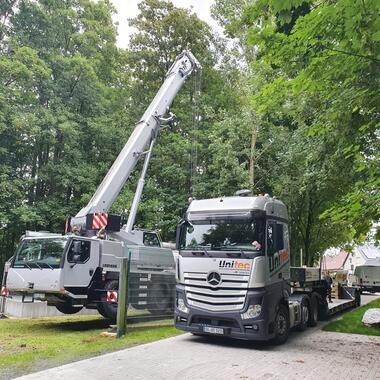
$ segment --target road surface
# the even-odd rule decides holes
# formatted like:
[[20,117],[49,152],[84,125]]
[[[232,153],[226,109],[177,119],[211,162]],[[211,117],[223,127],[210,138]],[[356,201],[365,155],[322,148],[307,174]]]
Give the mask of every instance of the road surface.
[[[233,379],[262,380],[292,379],[329,380],[333,379],[380,380],[380,337],[371,337],[359,335],[324,332],[320,330],[322,324],[300,333],[293,332],[285,345],[277,346],[211,338],[198,337],[187,334],[73,363],[22,377],[18,380],[59,380],[63,379],[74,380],[122,380],[129,379],[138,380],[142,379],[169,380]],[[363,304],[371,298],[363,296]]]

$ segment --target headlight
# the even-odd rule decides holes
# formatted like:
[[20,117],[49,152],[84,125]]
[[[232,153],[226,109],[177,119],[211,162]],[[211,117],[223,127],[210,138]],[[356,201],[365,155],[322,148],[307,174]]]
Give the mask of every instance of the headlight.
[[187,307],[183,298],[182,297],[178,297],[177,300],[177,306],[178,310],[182,312],[187,314],[189,311],[188,307]]
[[262,307],[258,304],[254,304],[256,305],[250,305],[247,310],[246,312],[241,314],[241,318],[244,320],[247,319],[251,319],[256,317],[260,315]]

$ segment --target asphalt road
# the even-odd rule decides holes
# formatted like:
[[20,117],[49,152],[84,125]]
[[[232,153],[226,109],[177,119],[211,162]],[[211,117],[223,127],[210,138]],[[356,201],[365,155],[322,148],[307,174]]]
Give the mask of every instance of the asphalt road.
[[[52,380],[59,379],[76,380],[99,379],[120,380],[131,379],[135,380],[146,379],[165,380],[210,379],[252,379],[256,380],[267,379],[308,379],[329,380],[333,379],[380,380],[380,337],[370,337],[358,335],[324,332],[320,330],[321,324],[304,332],[293,332],[285,345],[277,346],[214,338],[196,337],[188,334],[116,352],[54,368],[19,378],[25,380]],[[377,297],[363,296],[363,303]]]

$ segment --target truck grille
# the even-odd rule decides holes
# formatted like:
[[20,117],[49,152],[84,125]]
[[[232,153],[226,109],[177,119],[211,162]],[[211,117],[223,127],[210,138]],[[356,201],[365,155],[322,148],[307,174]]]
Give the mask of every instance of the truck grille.
[[249,281],[249,275],[221,274],[221,284],[213,288],[207,281],[207,277],[208,273],[198,272],[186,272],[184,275],[184,279],[187,302],[191,306],[212,311],[235,311],[243,309]]

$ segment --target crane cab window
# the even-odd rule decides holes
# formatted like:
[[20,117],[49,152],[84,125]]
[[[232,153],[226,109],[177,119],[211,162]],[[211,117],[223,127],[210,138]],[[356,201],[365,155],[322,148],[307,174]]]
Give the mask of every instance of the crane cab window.
[[154,247],[160,247],[160,242],[158,238],[157,234],[153,233],[149,233],[145,232],[143,235],[143,243],[145,246]]
[[77,240],[73,240],[69,248],[67,256],[67,261],[70,263],[85,263],[90,258],[91,242],[89,241]]

